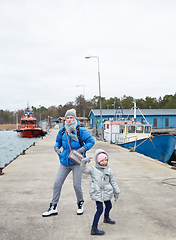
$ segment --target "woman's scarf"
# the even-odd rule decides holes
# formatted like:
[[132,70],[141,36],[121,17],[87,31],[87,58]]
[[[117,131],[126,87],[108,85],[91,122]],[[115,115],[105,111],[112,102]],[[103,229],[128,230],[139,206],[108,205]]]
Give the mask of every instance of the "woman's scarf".
[[78,141],[76,133],[77,133],[76,127],[77,125],[77,121],[73,121],[69,123],[66,122],[65,124],[66,130],[67,131],[69,136],[75,141]]

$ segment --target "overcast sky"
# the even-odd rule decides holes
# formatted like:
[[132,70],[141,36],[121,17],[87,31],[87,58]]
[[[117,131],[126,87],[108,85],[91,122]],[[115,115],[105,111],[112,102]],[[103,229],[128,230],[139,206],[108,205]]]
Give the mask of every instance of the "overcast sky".
[[[74,102],[76,97],[84,93],[87,100],[99,95],[98,78],[98,62],[96,58],[85,59],[85,56],[99,56],[101,91],[102,97],[108,98],[113,97],[131,96],[135,98],[144,98],[148,96],[159,98],[167,94],[175,95],[176,89],[176,0],[170,0],[82,0],[0,0],[0,109],[13,111],[25,108],[28,101],[30,105],[38,108],[40,104],[45,107],[63,105],[70,101]],[[79,87],[75,85],[84,85]]]

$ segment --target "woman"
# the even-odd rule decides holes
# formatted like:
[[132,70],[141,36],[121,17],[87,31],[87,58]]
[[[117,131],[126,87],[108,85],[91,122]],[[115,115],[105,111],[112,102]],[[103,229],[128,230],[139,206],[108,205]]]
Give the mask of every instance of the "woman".
[[[59,201],[62,186],[66,178],[71,171],[73,172],[73,184],[77,199],[77,206],[78,204],[77,213],[79,215],[83,214],[83,205],[84,201],[83,196],[81,184],[82,176],[80,169],[80,165],[74,163],[68,158],[70,151],[69,144],[70,142],[71,150],[76,150],[84,156],[86,151],[92,148],[95,142],[90,133],[85,129],[80,127],[80,122],[76,118],[76,109],[71,109],[66,112],[65,117],[66,120],[65,127],[60,129],[57,135],[56,139],[56,143],[54,147],[55,151],[59,156],[60,162],[60,166],[56,178],[54,185],[53,192],[53,196],[52,201],[48,210],[42,214],[43,217],[47,217],[53,215],[58,215],[57,208],[57,204]],[[84,146],[81,146],[80,139]],[[63,151],[60,150],[61,146],[63,149]]]

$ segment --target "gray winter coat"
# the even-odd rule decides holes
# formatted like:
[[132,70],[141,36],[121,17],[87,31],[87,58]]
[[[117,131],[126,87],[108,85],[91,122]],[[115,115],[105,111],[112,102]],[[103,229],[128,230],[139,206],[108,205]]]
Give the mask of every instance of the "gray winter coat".
[[91,176],[90,191],[90,196],[92,200],[102,202],[110,200],[113,196],[115,194],[121,193],[120,192],[120,190],[117,184],[114,176],[112,171],[109,167],[108,165],[104,167],[99,165],[96,159],[98,154],[103,152],[104,153],[108,155],[104,150],[100,149],[98,149],[95,153],[95,162],[96,162],[95,166],[87,167],[86,168],[86,163],[83,161],[81,161],[80,167],[82,172],[86,174],[90,174]]

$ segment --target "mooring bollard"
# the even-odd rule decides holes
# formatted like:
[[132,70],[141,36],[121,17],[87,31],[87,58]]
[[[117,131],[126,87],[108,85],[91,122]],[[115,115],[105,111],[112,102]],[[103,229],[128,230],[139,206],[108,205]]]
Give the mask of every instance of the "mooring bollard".
[[22,153],[21,154],[21,155],[25,155],[26,154],[24,149]]
[[170,162],[174,165],[170,168],[176,170],[176,161],[172,161]]
[[0,167],[0,175],[1,175],[5,174],[1,171],[5,168],[4,167]]

